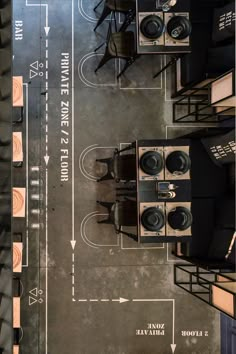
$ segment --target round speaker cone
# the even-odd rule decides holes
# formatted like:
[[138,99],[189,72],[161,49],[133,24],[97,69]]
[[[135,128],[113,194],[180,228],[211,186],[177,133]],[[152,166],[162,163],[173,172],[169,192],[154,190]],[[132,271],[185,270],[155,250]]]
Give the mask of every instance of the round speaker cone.
[[164,214],[162,210],[156,207],[150,207],[144,211],[141,217],[141,222],[145,229],[149,231],[154,231],[152,232],[158,231],[163,228],[163,227],[165,223],[165,219]]
[[140,25],[140,29],[142,34],[146,37],[150,39],[158,39],[162,34],[164,30],[164,23],[163,21],[159,16],[155,15],[149,15],[145,17],[144,17],[141,22]]
[[177,207],[171,211],[170,212],[168,215],[168,222],[172,229],[176,230],[180,230],[183,231],[189,228],[192,224],[192,215],[190,211],[186,208],[184,207]]
[[175,173],[180,174],[185,174],[190,169],[191,165],[190,157],[184,152],[182,151],[174,151],[167,156],[166,161],[166,166],[169,172],[173,174]]
[[185,17],[183,16],[175,16],[171,18],[167,25],[167,32],[173,39],[180,40],[186,39],[191,34],[192,28],[190,21]]
[[143,155],[142,156],[140,160],[140,166],[141,168],[146,174],[151,175],[156,175],[161,172],[161,171],[163,168],[163,158],[161,154],[155,151],[151,151],[147,152]]

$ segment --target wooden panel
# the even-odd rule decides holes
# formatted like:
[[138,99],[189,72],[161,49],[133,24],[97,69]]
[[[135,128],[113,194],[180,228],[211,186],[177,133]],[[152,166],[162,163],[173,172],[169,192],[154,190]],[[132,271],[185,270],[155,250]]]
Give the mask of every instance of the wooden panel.
[[19,345],[14,345],[13,348],[13,354],[19,354]]
[[13,132],[13,162],[22,162],[23,160],[23,150],[22,137],[22,133],[20,132]]
[[23,246],[22,242],[13,242],[13,272],[19,273],[22,272],[22,252]]
[[211,103],[215,103],[218,101],[233,95],[233,74],[232,72],[228,74],[213,82],[211,86]]
[[219,285],[222,286],[224,285],[225,289],[222,289],[214,285],[212,285],[212,304],[220,310],[221,310],[233,317],[235,316],[234,309],[234,298],[235,296],[227,291],[228,290],[233,291],[234,289],[236,293],[236,283],[230,282],[228,283],[220,283]]
[[235,114],[235,108],[233,107],[234,108],[229,107],[225,107],[221,106],[222,107],[216,107],[216,113],[219,115],[226,115],[226,116],[230,115],[234,116]]
[[13,188],[13,213],[12,211],[13,217],[25,217],[25,203],[26,189],[24,188]]
[[[235,280],[236,282],[236,273],[222,273],[219,275],[217,275],[217,281],[222,282],[220,281],[229,282],[229,279]],[[226,277],[227,275],[227,279]]]
[[13,328],[19,328],[21,327],[20,322],[20,297],[14,297],[13,300]]
[[23,107],[24,103],[23,102],[23,77],[21,76],[14,76],[13,79],[13,107]]
[[220,102],[213,104],[214,107],[235,107],[236,105],[236,97],[234,96],[227,98]]

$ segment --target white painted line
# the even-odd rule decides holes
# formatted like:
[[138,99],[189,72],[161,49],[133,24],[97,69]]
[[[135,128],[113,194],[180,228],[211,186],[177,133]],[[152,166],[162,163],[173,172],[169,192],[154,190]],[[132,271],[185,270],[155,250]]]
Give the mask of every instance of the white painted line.
[[29,169],[33,172],[38,172],[40,169],[40,167],[38,166],[33,166]]
[[91,299],[88,301],[93,302],[98,302],[100,300],[96,299]]
[[78,65],[78,74],[81,81],[88,87],[94,88],[105,87],[117,87],[117,79],[115,74],[115,83],[111,84],[102,84],[94,83],[88,80],[85,76],[83,72],[83,67],[86,61],[91,58],[95,56],[103,56],[103,54],[96,53],[92,52],[85,55],[80,61]]
[[75,239],[75,203],[74,198],[75,190],[74,185],[75,173],[74,162],[75,164],[74,158],[75,160],[74,145],[74,81],[75,83],[74,74],[74,44],[75,46],[74,39],[74,0],[72,0],[72,221],[72,241],[76,240]]
[[46,145],[48,142],[48,135],[46,133],[45,139],[46,141]]
[[45,263],[46,267],[45,284],[45,336],[46,350],[46,354],[47,354],[48,338],[48,170],[46,167],[45,184],[45,244],[46,242],[45,249]]
[[89,300],[85,299],[80,299],[77,301],[82,302],[87,302]]
[[46,59],[48,59],[48,49],[46,49]]
[[110,300],[108,299],[102,299],[99,301],[104,302],[110,302]]
[[[161,84],[159,88],[159,86],[155,87],[122,87],[122,75],[119,79],[119,86],[120,90],[162,90],[163,86],[163,82],[162,73],[160,74],[161,80]],[[121,59],[117,60],[119,61],[119,73],[121,70]],[[163,63],[162,56],[161,57],[161,68],[163,67],[162,64]],[[134,64],[135,66],[135,63]]]
[[31,200],[40,200],[41,199],[39,194],[31,194]]
[[31,226],[32,229],[40,229],[40,224],[38,223],[32,223]]
[[48,125],[46,125],[45,128],[45,132],[48,133]]
[[106,216],[109,214],[102,214],[97,211],[89,214],[84,218],[81,224],[81,236],[84,242],[91,247],[97,248],[100,247],[118,247],[119,245],[119,239],[116,233],[117,240],[118,240],[116,244],[108,244],[104,245],[96,243],[93,242],[89,240],[86,234],[86,225],[88,221],[94,217],[99,216]]
[[33,186],[39,186],[40,184],[40,180],[30,180],[30,185]]
[[[46,48],[48,48],[48,39],[46,39]],[[46,51],[47,53],[47,50]]]
[[103,147],[99,147],[98,144],[94,144],[94,145],[89,146],[83,150],[81,154],[80,153],[79,162],[79,167],[80,171],[84,177],[90,180],[95,182],[100,177],[96,177],[92,175],[87,172],[84,166],[84,160],[87,154],[95,149],[113,149],[117,148],[115,146],[109,147],[111,146]]
[[48,72],[47,70],[45,74],[46,80],[48,80]]
[[45,99],[46,97],[46,101],[48,101],[48,92],[46,92]]
[[31,213],[35,215],[39,215],[40,213],[40,209],[31,209]]
[[[48,69],[48,60],[46,60],[46,69]],[[47,82],[46,83],[47,85]]]

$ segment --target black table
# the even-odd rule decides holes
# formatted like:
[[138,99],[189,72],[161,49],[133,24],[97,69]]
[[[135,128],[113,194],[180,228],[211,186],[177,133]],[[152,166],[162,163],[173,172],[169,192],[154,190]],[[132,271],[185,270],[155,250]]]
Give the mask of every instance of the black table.
[[[139,149],[147,147],[164,147],[180,146],[180,147],[184,146],[189,147],[189,152],[191,157],[190,141],[186,139],[173,139],[171,140],[139,140],[133,143],[132,146],[135,147],[136,153],[137,184],[136,192],[137,204],[137,233],[139,242],[142,243],[185,242],[191,240],[191,235],[180,236],[176,237],[176,235],[170,236],[163,236],[159,235],[145,236],[146,237],[141,236],[141,214],[140,210],[145,203],[163,203],[165,204],[164,208],[167,208],[174,203],[182,205],[187,201],[191,206],[191,179],[177,179],[179,178],[168,180],[167,178],[152,180],[142,180],[140,177],[140,168]],[[169,182],[177,187],[176,191],[176,195],[174,198],[170,199],[159,198],[159,195],[157,189],[158,183],[163,182]]]
[[[187,53],[191,52],[191,35],[190,37],[190,41],[189,45],[179,46],[181,45],[171,45],[159,44],[151,45],[153,44],[145,45],[140,45],[140,34],[139,23],[140,13],[150,13],[161,12],[164,16],[168,16],[168,13],[189,13],[190,17],[190,0],[178,0],[176,5],[172,7],[169,11],[163,13],[163,11],[157,8],[156,3],[157,5],[157,0],[136,0],[136,27],[137,37],[136,35],[137,41],[137,54],[173,54],[177,55],[183,53]],[[166,39],[163,41],[166,42]]]

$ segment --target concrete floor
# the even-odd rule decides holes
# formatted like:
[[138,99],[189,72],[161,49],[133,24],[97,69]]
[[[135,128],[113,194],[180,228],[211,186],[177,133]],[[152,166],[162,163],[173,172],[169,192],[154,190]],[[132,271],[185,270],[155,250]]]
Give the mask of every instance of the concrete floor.
[[[166,245],[139,246],[131,240],[117,236],[109,226],[98,226],[96,222],[99,213],[105,212],[96,206],[96,199],[114,201],[114,183],[96,184],[96,178],[104,172],[95,162],[95,158],[111,155],[113,147],[138,139],[164,138],[167,132],[169,138],[190,130],[171,126],[172,122],[170,91],[170,71],[153,81],[152,76],[167,59],[157,56],[141,57],[118,83],[115,78],[119,63],[111,62],[95,75],[93,71],[99,59],[92,51],[102,42],[106,34],[107,23],[103,24],[95,35],[93,29],[95,22],[93,8],[95,1],[78,0],[27,0],[14,0],[14,21],[23,21],[23,40],[14,40],[14,75],[24,75],[25,109],[24,131],[25,137],[25,169],[15,174],[14,184],[28,186],[28,203],[25,224],[28,234],[24,233],[24,267],[22,277],[24,289],[22,297],[22,325],[23,331],[21,346],[23,354],[165,354],[172,353],[170,344],[177,344],[175,352],[181,354],[219,354],[219,313],[173,285],[173,264],[175,260]],[[70,58],[69,75],[69,95],[61,94],[61,53],[68,53]],[[146,330],[149,323],[165,325],[164,335],[154,336],[137,335],[137,330]],[[68,149],[68,181],[61,181],[61,149]],[[61,128],[61,101],[69,106],[69,127]],[[208,336],[184,338],[181,333],[185,330],[208,331]],[[169,299],[175,299],[175,316],[173,328],[173,302]],[[49,32],[47,37],[44,28],[47,24],[47,8]],[[77,241],[74,250],[70,242],[73,238]],[[121,297],[130,300],[123,303],[117,302]],[[68,138],[68,144],[63,143],[62,138]],[[39,186],[32,185],[35,180],[39,181]],[[135,302],[134,299],[151,300]],[[35,214],[34,209],[39,210],[39,214]],[[16,224],[15,229],[23,226]],[[16,129],[23,129],[19,124]]]

